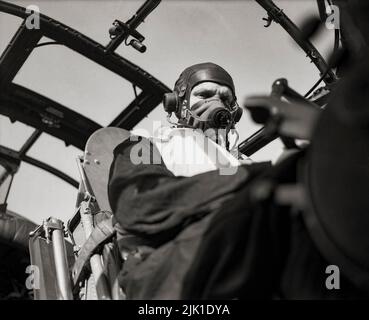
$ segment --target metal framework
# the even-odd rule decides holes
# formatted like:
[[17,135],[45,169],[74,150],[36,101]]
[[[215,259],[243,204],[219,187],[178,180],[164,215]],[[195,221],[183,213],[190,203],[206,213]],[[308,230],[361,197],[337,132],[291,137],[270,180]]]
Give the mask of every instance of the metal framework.
[[[319,94],[313,97],[308,97],[312,92],[316,93],[320,90],[314,91],[322,80],[324,81],[328,89],[338,81],[338,77],[330,65],[328,64],[320,53],[312,43],[303,35],[301,31],[285,13],[271,0],[254,0],[267,11],[268,17],[263,19],[267,21],[265,27],[269,27],[273,21],[281,25],[281,26],[301,48],[316,66],[320,72],[320,79],[308,92],[304,97],[297,97],[300,98],[310,100],[321,106],[327,102],[327,95],[329,94],[329,90],[325,90],[326,94],[323,95]],[[238,151],[248,156],[250,156],[265,146],[279,137],[279,134],[275,132],[271,133],[264,127],[261,128],[238,145]],[[326,17],[322,15],[325,13],[325,7],[324,0],[317,0],[317,3],[322,22]],[[336,29],[335,36],[334,52],[338,49],[339,43],[339,31]],[[288,142],[285,137],[282,140],[286,146],[295,146],[295,145],[290,138]],[[287,90],[291,92],[291,88]],[[287,89],[288,85],[284,88]]]
[[[72,145],[82,150],[89,136],[101,127],[99,124],[70,109],[48,98],[12,82],[15,77],[33,50],[44,43],[39,43],[42,37],[46,37],[56,44],[62,45],[70,49],[127,80],[134,86],[140,88],[142,92],[108,125],[130,130],[161,102],[163,94],[170,91],[170,89],[145,71],[108,48],[98,43],[77,31],[47,16],[40,14],[40,29],[27,29],[25,22],[29,14],[25,8],[0,0],[0,11],[24,19],[22,23],[0,58],[0,113],[10,118],[11,121],[20,121],[39,130],[39,134],[45,132],[63,141],[68,145]],[[274,21],[283,27],[304,51],[324,76],[324,81],[328,84],[334,83],[337,79],[335,74],[328,66],[316,48],[307,40],[301,36],[301,32],[293,22],[270,0],[255,0],[267,11],[270,23]],[[13,157],[27,162],[51,173],[74,185],[77,183],[59,171],[35,159],[27,157],[25,153]],[[28,143],[27,151],[37,139]]]
[[[275,5],[272,0],[254,0],[267,11],[268,15],[268,23],[266,27],[273,21],[281,25],[281,26],[292,38],[300,47],[306,54],[316,66],[322,75],[324,75],[324,80],[326,84],[330,84],[336,81],[337,77],[331,67],[327,64],[325,60],[319,52],[315,47],[309,40],[304,37],[301,31],[278,6]],[[321,3],[318,1],[318,5]]]
[[40,14],[40,29],[27,29],[25,22],[27,18],[31,13],[27,13],[25,8],[0,0],[0,12],[16,16],[24,20],[5,50],[0,57],[0,114],[7,116],[12,122],[19,121],[38,130],[37,136],[29,139],[20,151],[12,150],[4,147],[0,147],[0,157],[9,156],[14,160],[26,162],[50,173],[77,187],[78,183],[62,172],[42,162],[27,156],[26,152],[30,149],[40,135],[44,132],[64,141],[68,145],[72,145],[83,150],[88,137],[95,131],[102,126],[63,105],[28,89],[12,82],[34,49],[43,44],[38,43],[45,36],[54,43],[64,46],[116,74],[141,89],[141,93],[113,120],[109,126],[115,126],[130,130],[138,123],[161,102],[163,94],[171,90],[147,72],[114,52],[108,52],[105,47],[77,31],[47,16]]

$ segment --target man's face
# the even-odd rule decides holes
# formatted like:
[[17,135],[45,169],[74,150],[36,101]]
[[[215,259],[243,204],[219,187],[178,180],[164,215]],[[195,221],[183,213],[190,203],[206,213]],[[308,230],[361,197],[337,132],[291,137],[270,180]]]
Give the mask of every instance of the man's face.
[[[232,90],[227,86],[221,85],[217,83],[208,81],[210,82],[203,82],[199,84],[192,88],[190,95],[190,99],[189,104],[191,109],[194,104],[202,100],[212,99],[217,98],[223,102],[226,107],[230,108],[233,98]],[[196,114],[200,116],[206,109],[205,107],[204,110],[196,110]]]
[[[189,104],[190,108],[194,115],[200,118],[202,120],[195,119],[191,125],[195,128],[199,128],[203,130],[207,128],[204,121],[208,121],[210,114],[215,110],[213,109],[220,106],[231,110],[231,105],[233,100],[233,96],[232,91],[228,86],[221,85],[217,83],[208,81],[210,82],[203,82],[193,87],[191,91]],[[210,99],[219,99],[221,103],[207,103],[201,104],[195,109],[193,108],[195,104],[204,100],[208,100]]]

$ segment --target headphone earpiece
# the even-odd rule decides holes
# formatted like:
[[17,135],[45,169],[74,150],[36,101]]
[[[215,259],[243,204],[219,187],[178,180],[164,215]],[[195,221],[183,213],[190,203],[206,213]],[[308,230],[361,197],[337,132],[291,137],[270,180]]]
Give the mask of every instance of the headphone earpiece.
[[177,113],[179,108],[179,97],[177,93],[176,92],[172,92],[170,93],[165,93],[163,98],[163,102],[164,110],[168,113]]
[[238,105],[236,112],[235,110],[234,118],[234,122],[237,123],[238,123],[241,118],[243,113],[243,109],[239,106]]

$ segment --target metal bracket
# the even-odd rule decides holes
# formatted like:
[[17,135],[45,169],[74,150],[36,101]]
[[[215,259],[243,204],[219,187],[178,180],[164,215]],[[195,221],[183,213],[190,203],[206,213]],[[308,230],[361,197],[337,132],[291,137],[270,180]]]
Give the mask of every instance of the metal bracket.
[[63,222],[60,220],[50,217],[48,219],[44,220],[42,224],[38,226],[35,230],[30,232],[29,235],[31,237],[39,236],[45,239],[48,244],[49,242],[50,244],[52,231],[57,230],[61,230],[65,236],[67,235],[65,232]]
[[267,28],[272,24],[273,20],[272,16],[268,14],[268,16],[261,19],[267,22],[266,23],[264,26],[266,28]]
[[[55,263],[55,271],[57,282],[59,292],[58,293],[60,299],[65,300],[73,300],[72,288],[71,281],[68,264],[68,260],[66,250],[65,238],[67,235],[64,229],[64,225],[62,221],[55,218],[51,217],[46,220],[32,232],[30,234],[30,238],[45,238],[47,245],[52,243],[52,248],[53,256]],[[31,243],[32,241],[35,239],[31,239]]]

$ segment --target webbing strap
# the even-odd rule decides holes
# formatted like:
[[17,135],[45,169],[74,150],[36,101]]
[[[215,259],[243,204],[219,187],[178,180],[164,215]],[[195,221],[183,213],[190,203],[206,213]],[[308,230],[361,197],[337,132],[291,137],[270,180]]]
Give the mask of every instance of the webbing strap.
[[81,279],[86,266],[88,265],[90,257],[95,253],[100,246],[115,235],[115,230],[112,222],[112,218],[108,218],[100,222],[94,229],[88,238],[79,252],[79,254],[73,266],[72,271],[73,284],[75,286],[79,283]]

